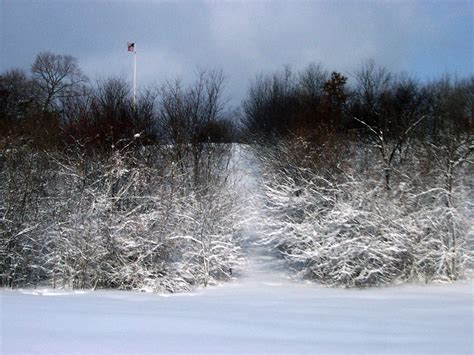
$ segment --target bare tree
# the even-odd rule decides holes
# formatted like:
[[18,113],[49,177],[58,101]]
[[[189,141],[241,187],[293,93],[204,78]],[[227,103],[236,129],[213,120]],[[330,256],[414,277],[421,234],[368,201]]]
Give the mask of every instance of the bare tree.
[[274,135],[284,135],[289,133],[291,120],[298,108],[298,101],[296,93],[296,80],[295,76],[288,66],[282,70],[271,75],[259,75],[251,85],[247,97],[243,102],[243,112],[244,114],[243,125],[248,134],[270,137]]
[[224,113],[225,103],[222,96],[224,79],[222,72],[218,71],[199,71],[195,82],[187,88],[183,87],[180,81],[165,84],[161,90],[161,99],[159,113],[160,130],[164,133],[165,140],[172,143],[176,161],[183,166],[187,158],[191,159],[192,169],[195,181],[197,183],[202,174],[201,168],[204,162],[203,155],[206,150],[213,148],[211,144],[212,130],[216,123],[224,120]]
[[54,108],[58,99],[62,97],[78,95],[78,90],[81,84],[85,83],[87,79],[78,66],[77,59],[69,55],[60,55],[49,52],[43,52],[38,54],[31,68],[32,73],[36,83],[38,99],[43,111]]
[[310,102],[319,104],[320,101],[323,94],[324,84],[329,80],[329,75],[327,71],[319,64],[311,64],[305,69],[299,73],[298,78],[298,90],[300,94]]
[[361,124],[367,131],[375,148],[379,151],[384,168],[385,189],[390,190],[390,181],[396,157],[402,160],[402,151],[408,140],[414,131],[428,115],[422,102],[424,98],[415,80],[401,76],[397,81],[386,69],[376,67],[373,62],[368,62],[356,76],[357,84],[349,111],[355,121]]
[[14,70],[10,70],[0,75],[0,119],[5,120],[12,119],[19,120],[23,119],[29,106],[30,106],[33,100],[32,93],[32,83],[25,72],[21,70],[15,69]]

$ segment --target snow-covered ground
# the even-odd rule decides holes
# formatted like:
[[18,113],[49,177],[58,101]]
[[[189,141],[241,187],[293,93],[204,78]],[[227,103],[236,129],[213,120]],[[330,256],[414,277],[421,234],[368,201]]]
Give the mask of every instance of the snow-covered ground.
[[12,291],[0,290],[1,336],[1,353],[148,353],[166,352],[207,353],[224,352],[247,353],[251,352],[264,353],[422,353],[473,354],[473,301],[472,284],[391,287],[378,289],[360,290],[329,289],[309,284],[293,282],[276,273],[264,277],[262,272],[254,277],[189,294],[174,295],[166,297],[154,294],[112,291],[68,292],[45,290]]

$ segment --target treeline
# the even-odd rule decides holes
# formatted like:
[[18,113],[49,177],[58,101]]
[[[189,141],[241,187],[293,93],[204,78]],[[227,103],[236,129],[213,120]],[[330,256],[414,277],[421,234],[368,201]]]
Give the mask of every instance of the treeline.
[[260,223],[265,226],[261,242],[271,247],[288,262],[290,267],[305,277],[332,285],[361,287],[413,280],[454,280],[464,276],[471,259],[470,250],[473,240],[473,178],[474,78],[455,80],[448,77],[423,84],[406,75],[395,75],[369,61],[350,80],[340,73],[326,71],[320,66],[310,66],[296,74],[287,69],[270,75],[260,76],[253,82],[243,106],[245,116],[243,124],[262,166],[265,211]]
[[454,79],[448,76],[424,84],[406,74],[394,74],[370,61],[352,76],[350,85],[347,77],[337,72],[328,73],[321,65],[310,65],[296,74],[287,67],[273,74],[258,76],[252,83],[247,96],[243,103],[244,125],[246,131],[263,136],[281,136],[296,135],[315,140],[329,132],[355,132],[366,135],[368,126],[390,139],[398,139],[414,122],[418,126],[411,134],[435,141],[440,139],[448,129],[453,133],[465,133],[473,130],[472,95],[474,88],[474,77],[463,79]]
[[[140,91],[134,103],[129,83],[122,78],[108,78],[92,83],[82,72],[74,57],[46,52],[38,55],[29,74],[21,70],[10,70],[0,75],[0,138],[3,145],[15,142],[19,139],[28,140],[28,144],[42,149],[61,148],[77,142],[97,150],[108,150],[123,139],[128,139],[135,134],[140,134],[140,142],[144,144],[167,143],[186,140],[197,142],[224,142],[232,140],[233,132],[232,122],[226,118],[225,106],[216,104],[222,97],[223,74],[217,71],[202,71],[197,73],[195,82],[187,88],[179,81],[166,83],[160,86]],[[181,106],[173,106],[178,101]]]

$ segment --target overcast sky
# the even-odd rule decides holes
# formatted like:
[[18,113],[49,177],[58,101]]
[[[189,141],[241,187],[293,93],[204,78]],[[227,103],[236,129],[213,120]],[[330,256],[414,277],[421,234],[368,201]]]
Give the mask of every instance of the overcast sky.
[[180,77],[187,81],[198,67],[223,69],[226,77],[227,94],[236,104],[242,98],[251,80],[259,73],[280,69],[287,63],[296,71],[312,62],[323,64],[326,68],[350,74],[365,60],[372,59],[394,71],[406,71],[423,80],[449,73],[465,76],[473,73],[474,49],[473,23],[474,13],[474,1],[238,1],[180,1],[170,2],[147,0],[106,1],[102,0],[0,0],[1,71],[17,67],[29,69],[37,53],[47,50],[61,54],[70,54],[78,58],[80,66],[91,79],[113,75],[132,78],[132,55],[127,52],[126,41],[137,42],[138,74],[138,86]]

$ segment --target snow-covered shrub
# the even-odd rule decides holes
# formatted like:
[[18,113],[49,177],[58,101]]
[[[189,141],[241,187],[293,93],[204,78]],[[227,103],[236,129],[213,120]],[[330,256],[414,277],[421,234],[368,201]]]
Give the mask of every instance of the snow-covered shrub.
[[[467,270],[470,266],[469,235],[472,224],[460,205],[457,207],[445,205],[447,191],[443,189],[432,189],[411,197],[414,200],[418,200],[419,209],[412,212],[406,222],[413,234],[414,240],[414,255],[413,276],[429,281],[434,280],[453,280],[464,277]],[[459,198],[458,192],[451,195],[451,202],[456,196]]]
[[241,251],[234,236],[238,231],[240,221],[239,214],[241,206],[233,189],[228,162],[229,146],[205,147],[202,152],[199,171],[203,174],[198,178],[182,168],[192,166],[187,162],[182,164],[173,160],[167,146],[133,148],[125,147],[110,154],[94,155],[73,147],[65,153],[52,152],[40,155],[30,150],[21,163],[11,159],[2,174],[8,179],[1,189],[1,211],[0,248],[2,284],[15,287],[48,284],[57,287],[88,288],[113,288],[147,290],[162,292],[186,291],[194,287],[229,279],[233,269],[241,263]]
[[51,168],[46,155],[42,152],[32,150],[25,145],[18,145],[2,152],[0,159],[0,266],[0,285],[14,286],[34,284],[43,279],[47,273],[47,259],[43,257],[51,249],[51,244],[48,238],[49,229],[52,220],[57,213],[57,207],[54,202],[54,197],[56,186],[56,174]]
[[[274,246],[286,259],[291,267],[301,272],[303,276],[333,285],[362,287],[387,283],[402,275],[406,264],[410,262],[409,244],[406,236],[395,223],[376,206],[370,195],[353,189],[360,188],[360,184],[354,182],[346,185],[333,186],[324,190],[319,188],[316,181],[302,181],[297,186],[293,184],[276,187],[265,185],[265,192],[269,207],[264,221],[268,228],[263,239],[264,243]],[[298,190],[298,196],[294,195]]]
[[[262,186],[263,196],[266,203],[261,223],[265,225],[261,238],[261,243],[270,246],[286,259],[289,266],[303,276],[326,284],[349,287],[364,287],[411,280],[452,280],[462,277],[468,262],[468,252],[466,248],[468,221],[459,207],[445,207],[446,199],[432,194],[443,189],[427,189],[426,185],[407,182],[400,183],[400,187],[387,191],[377,178],[373,178],[370,172],[356,173],[356,169],[347,164],[333,180],[324,175],[324,167],[320,162],[316,169],[296,155],[292,161],[290,155],[276,161],[275,156],[282,151],[290,151],[289,145],[294,143],[281,141],[275,146],[264,151],[260,150],[264,173]],[[394,181],[402,181],[403,177],[394,176]],[[310,161],[310,153],[303,157]],[[347,163],[341,159],[341,166]]]
[[206,285],[220,279],[230,279],[233,269],[238,268],[242,261],[242,253],[235,237],[241,223],[241,205],[236,203],[237,199],[233,191],[214,186],[208,186],[205,190],[192,193],[186,200],[182,213],[183,221],[181,234],[174,237],[181,241],[183,252],[183,263],[180,267],[192,282],[199,285]]
[[78,201],[72,212],[59,226],[59,239],[65,245],[59,248],[55,277],[71,287],[107,287],[161,291],[182,291],[217,280],[228,279],[230,269],[240,262],[240,248],[232,238],[238,226],[236,198],[230,189],[229,182],[223,176],[219,178],[216,171],[212,171],[212,183],[195,186],[188,176],[180,171],[183,165],[160,161],[169,166],[160,172],[153,167],[147,167],[134,157],[124,157],[117,153],[105,168],[99,180],[92,183],[82,194],[84,198]]

